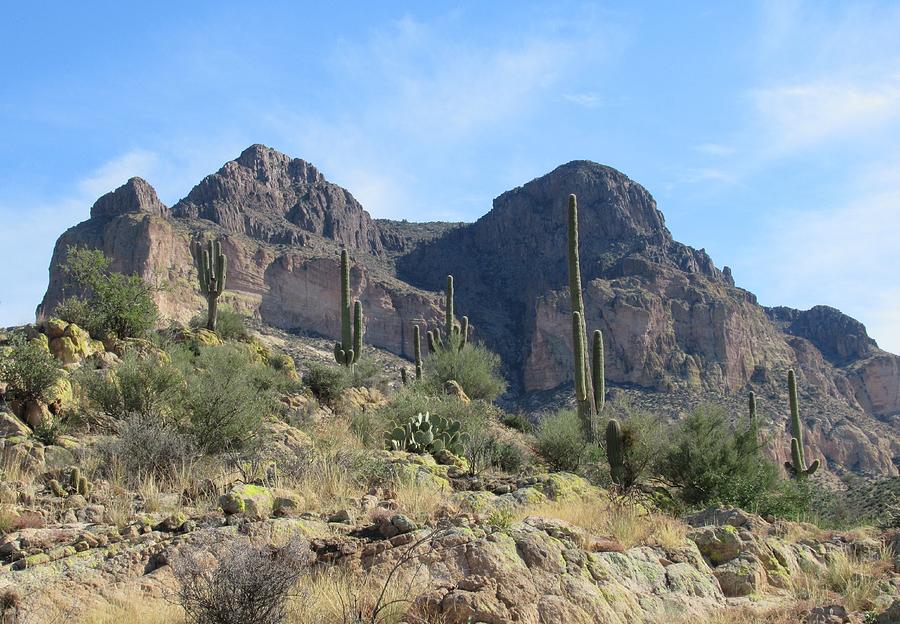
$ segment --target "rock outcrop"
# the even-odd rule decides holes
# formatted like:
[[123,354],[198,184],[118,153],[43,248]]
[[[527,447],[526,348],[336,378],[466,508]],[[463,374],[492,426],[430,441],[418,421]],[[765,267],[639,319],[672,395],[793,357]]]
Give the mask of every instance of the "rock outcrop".
[[[365,307],[367,344],[410,356],[413,323],[435,326],[443,320],[440,291],[449,272],[456,277],[457,314],[470,316],[476,337],[501,355],[511,389],[510,400],[552,391],[571,383],[571,340],[566,261],[566,201],[570,192],[579,196],[582,262],[588,327],[603,329],[606,342],[606,373],[610,384],[651,393],[742,395],[751,389],[774,402],[783,400],[786,369],[798,369],[813,454],[821,454],[830,466],[896,474],[894,459],[900,454],[900,357],[881,351],[859,322],[823,305],[806,312],[759,306],[753,294],[736,286],[730,270],[717,268],[707,253],[674,241],[650,193],[615,169],[577,160],[496,198],[491,211],[473,224],[415,224],[373,220],[347,190],[327,181],[311,164],[256,144],[203,180],[169,210],[145,181],[135,178],[96,202],[89,220],[68,230],[57,242],[50,268],[50,283],[39,313],[47,316],[66,294],[65,275],[58,269],[70,244],[101,248],[119,271],[134,273],[164,287],[157,296],[163,317],[185,320],[202,309],[189,254],[189,240],[199,236],[220,237],[229,262],[229,283],[223,302],[278,328],[338,337],[338,249],[348,248],[352,256],[351,289]],[[781,409],[773,426],[779,435],[787,420]]]
[[206,177],[172,208],[177,217],[210,220],[228,232],[244,234],[252,238],[274,244],[305,245],[311,234],[334,240],[351,249],[377,254],[383,251],[379,229],[369,215],[348,191],[326,180],[314,166],[300,159],[293,159],[270,148],[257,144],[248,148],[236,159],[227,163],[216,173]]

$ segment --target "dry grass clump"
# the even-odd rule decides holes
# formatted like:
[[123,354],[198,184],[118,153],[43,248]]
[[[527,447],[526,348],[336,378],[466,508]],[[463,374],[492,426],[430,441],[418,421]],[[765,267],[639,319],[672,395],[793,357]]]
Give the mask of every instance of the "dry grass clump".
[[[411,621],[406,617],[411,604],[411,600],[424,589],[424,581],[418,575],[403,575],[384,586],[386,571],[378,570],[383,573],[354,571],[344,566],[333,566],[318,570],[302,579],[288,608],[288,621],[294,624],[346,624],[357,623],[398,624]],[[378,605],[386,605],[376,614],[372,613],[377,609]]]
[[420,524],[429,521],[456,514],[458,510],[448,502],[450,492],[444,492],[422,486],[409,480],[401,480],[395,484],[391,492],[392,496],[398,503],[401,511]]
[[101,607],[91,610],[76,621],[82,624],[182,624],[186,622],[183,610],[179,607],[163,600],[148,600],[146,596],[140,595],[111,600]]
[[519,519],[529,516],[538,516],[561,520],[584,529],[590,534],[609,537],[619,542],[625,549],[640,545],[655,545],[666,548],[674,548],[684,544],[688,529],[684,523],[667,515],[648,512],[637,504],[597,497],[589,499],[583,498],[571,498],[526,506],[516,510],[516,514]]
[[881,585],[885,574],[892,566],[889,549],[884,547],[879,557],[873,560],[863,560],[845,551],[838,551],[830,554],[824,571],[820,574],[800,573],[793,575],[791,589],[793,594],[797,599],[814,605],[838,602],[849,611],[864,611],[873,608],[877,599],[882,592]]

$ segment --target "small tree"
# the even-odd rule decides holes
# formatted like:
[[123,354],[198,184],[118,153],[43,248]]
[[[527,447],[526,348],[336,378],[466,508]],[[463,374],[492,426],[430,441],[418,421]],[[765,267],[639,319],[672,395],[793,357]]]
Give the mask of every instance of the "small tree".
[[589,451],[589,446],[584,437],[581,420],[577,412],[570,410],[562,410],[556,413],[546,416],[539,423],[536,434],[536,446],[539,453],[550,465],[555,470],[562,470],[576,472],[585,464]]
[[102,338],[111,335],[121,338],[141,336],[155,325],[158,315],[158,309],[153,299],[151,287],[137,275],[125,275],[110,270],[110,261],[101,251],[78,247],[69,247],[63,269],[81,291],[81,295],[68,298],[57,307],[56,313],[65,320],[85,328],[94,336]]
[[56,398],[51,394],[55,385],[63,375],[63,371],[58,367],[55,359],[39,342],[27,340],[23,334],[17,334],[12,338],[10,352],[4,357],[0,358],[0,378],[8,384],[10,394],[23,402],[34,401],[49,402]]
[[679,488],[681,497],[688,506],[723,505],[737,505],[749,510],[758,510],[760,501],[778,484],[778,468],[764,456],[762,443],[758,441],[758,434],[755,423],[732,428],[726,411],[721,406],[705,405],[696,409],[677,426],[671,444],[662,456],[659,466],[660,474],[665,480]]

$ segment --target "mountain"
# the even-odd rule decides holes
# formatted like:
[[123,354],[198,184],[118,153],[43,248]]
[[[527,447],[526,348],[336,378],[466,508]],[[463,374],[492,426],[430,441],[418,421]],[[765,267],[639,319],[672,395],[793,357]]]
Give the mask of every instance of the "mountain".
[[202,309],[187,245],[193,236],[218,236],[229,259],[229,303],[273,326],[338,337],[338,249],[345,247],[353,254],[352,288],[366,309],[366,342],[409,357],[413,323],[438,324],[442,317],[439,292],[449,272],[456,277],[457,314],[470,316],[476,336],[502,356],[514,401],[543,396],[571,385],[571,339],[566,260],[566,201],[571,192],[579,197],[582,263],[588,327],[602,329],[606,340],[606,373],[611,385],[650,400],[673,403],[674,415],[702,397],[721,397],[737,406],[751,388],[758,393],[770,417],[775,449],[786,449],[786,369],[798,369],[811,452],[828,460],[830,468],[897,475],[895,461],[900,455],[900,357],[881,351],[860,323],[824,305],[808,311],[761,307],[753,294],[736,286],[729,268],[718,269],[707,253],[674,241],[650,192],[620,172],[589,161],[573,161],[496,198],[486,216],[471,224],[420,224],[372,219],[350,192],[326,180],[311,164],[256,144],[200,183],[169,210],[145,181],[135,178],[95,202],[90,219],[66,231],[57,242],[50,268],[50,284],[38,314],[50,315],[65,293],[65,280],[59,266],[70,244],[101,248],[121,271],[134,272],[165,287],[157,295],[163,315],[183,321]]

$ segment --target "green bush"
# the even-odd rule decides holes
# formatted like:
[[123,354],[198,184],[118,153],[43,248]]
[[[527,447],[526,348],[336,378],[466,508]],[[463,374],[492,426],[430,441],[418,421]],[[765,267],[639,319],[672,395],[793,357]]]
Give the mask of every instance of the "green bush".
[[45,347],[35,340],[27,340],[23,334],[16,334],[11,339],[8,353],[0,359],[0,378],[8,384],[8,394],[21,401],[38,401],[50,402],[56,398],[53,394],[54,387],[64,374],[56,360]]
[[[245,317],[227,306],[220,306],[217,311],[217,316],[215,333],[223,340],[240,341],[245,341],[249,339],[250,335],[245,323]],[[191,320],[189,324],[192,329],[206,328],[207,320],[207,313],[195,315]]]
[[277,398],[277,391],[284,382],[282,375],[265,365],[254,361],[249,355],[247,349],[235,344],[226,344],[214,347],[201,347],[199,356],[194,357],[189,350],[182,350],[176,355],[186,380],[182,409],[185,414],[184,425],[201,451],[208,453],[240,450],[256,437],[264,419],[277,413],[281,406]]
[[[615,482],[621,491],[628,492],[636,485],[645,482],[657,474],[657,464],[662,454],[666,451],[668,443],[668,429],[659,418],[647,412],[636,410],[627,401],[607,406],[604,415],[611,419],[615,418],[620,423],[623,448],[623,470]],[[605,436],[604,438],[604,455],[605,453]]]
[[580,420],[576,412],[571,410],[562,410],[553,414],[544,416],[538,424],[536,435],[536,447],[539,453],[550,465],[553,470],[576,472],[584,465],[589,455],[591,445],[584,439]]
[[334,404],[344,390],[351,387],[379,387],[384,380],[383,372],[377,362],[369,358],[362,357],[358,362],[351,367],[314,362],[309,364],[309,369],[304,378],[305,383],[320,402]]
[[513,413],[504,413],[500,421],[506,426],[524,433],[529,434],[534,431],[534,426],[528,418],[523,414],[519,412]]
[[[192,437],[180,431],[171,424],[146,415],[134,414],[121,423],[119,435],[101,450],[108,460],[115,458],[124,469],[128,480],[133,484],[139,483],[142,477],[152,476],[162,480],[174,479],[186,467],[190,466],[198,456],[197,450]],[[110,460],[103,465],[113,465]]]
[[344,367],[315,362],[309,364],[308,371],[304,377],[305,384],[319,401],[328,404],[333,404],[347,386],[347,376]]
[[121,274],[110,270],[110,261],[101,251],[78,247],[69,247],[63,269],[73,280],[81,292],[79,296],[69,297],[58,305],[55,312],[62,319],[85,328],[95,338],[104,338],[111,335],[120,338],[140,336],[155,325],[158,315],[158,309],[153,299],[150,286],[138,276]]
[[427,391],[435,395],[444,393],[444,387],[447,381],[454,380],[458,382],[470,399],[492,402],[506,390],[506,383],[500,373],[500,360],[498,356],[480,345],[467,344],[460,350],[453,348],[439,349],[428,356],[423,364],[424,372],[423,384]]
[[758,510],[761,502],[779,481],[778,469],[765,456],[755,428],[744,426],[736,430],[731,427],[725,409],[714,405],[705,405],[699,407],[676,427],[671,444],[662,455],[659,465],[660,475],[669,483],[677,487],[681,498],[688,507],[715,505],[732,505],[753,511]]
[[176,424],[184,387],[184,377],[179,368],[172,364],[165,355],[144,355],[130,349],[124,355],[121,363],[113,369],[99,370],[80,369],[75,378],[92,408],[105,418],[107,423],[112,425],[129,417],[136,416],[154,420],[161,424]]

